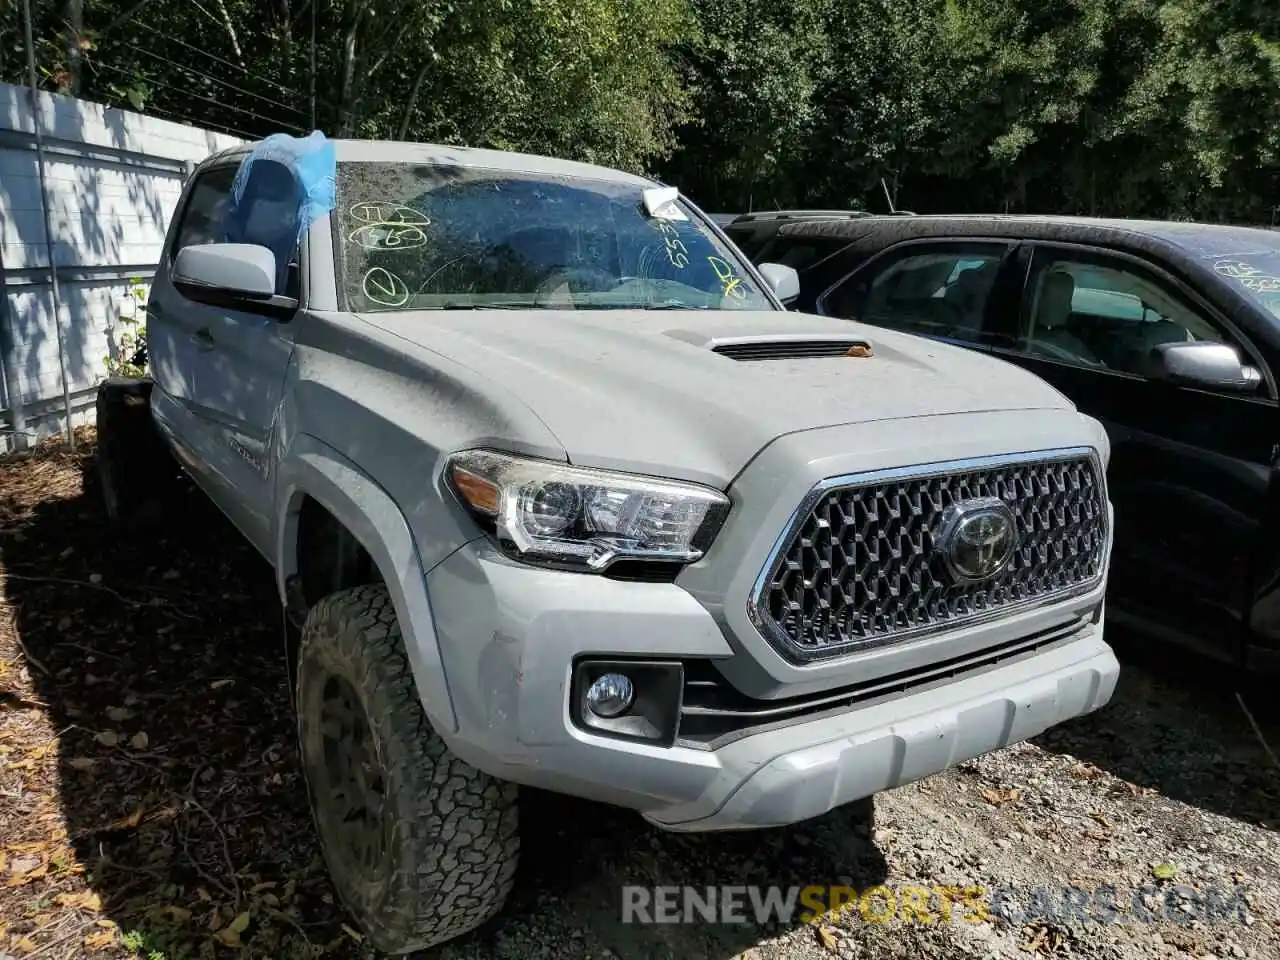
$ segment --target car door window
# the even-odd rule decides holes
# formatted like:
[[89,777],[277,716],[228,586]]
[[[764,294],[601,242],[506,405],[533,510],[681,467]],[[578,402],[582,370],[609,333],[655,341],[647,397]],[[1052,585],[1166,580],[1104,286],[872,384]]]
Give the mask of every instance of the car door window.
[[180,250],[190,245],[220,242],[225,239],[223,232],[235,170],[232,166],[215,167],[201,174],[193,185],[179,223],[175,242],[170,254],[171,261]]
[[1053,251],[1037,251],[1033,260],[1027,296],[1027,322],[1023,348],[1032,355],[1088,367],[1104,368],[1145,377],[1156,377],[1159,360],[1154,348],[1164,342],[1231,342],[1205,315],[1153,274],[1125,261]]
[[223,242],[255,243],[272,249],[276,253],[278,264],[276,293],[297,299],[300,291],[299,255],[296,233],[298,209],[296,181],[286,167],[268,161],[254,163],[235,219],[229,218],[232,190],[237,168],[229,165],[214,168],[202,174],[193,186],[181,219],[171,258],[187,245]]
[[270,249],[275,255],[277,264],[276,293],[297,299],[299,287],[299,230],[302,200],[300,185],[292,170],[286,165],[270,159],[259,158],[249,168],[238,199],[227,221],[227,241],[254,244]]
[[821,299],[820,312],[909,332],[984,343],[996,332],[987,328],[987,308],[1007,245],[995,243],[956,243],[926,247],[914,246],[895,255],[879,258],[832,289]]

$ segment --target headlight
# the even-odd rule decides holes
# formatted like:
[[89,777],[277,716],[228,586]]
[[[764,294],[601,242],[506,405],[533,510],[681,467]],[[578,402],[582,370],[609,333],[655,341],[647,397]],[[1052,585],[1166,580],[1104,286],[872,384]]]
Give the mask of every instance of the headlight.
[[540,560],[601,572],[619,558],[690,563],[703,556],[728,512],[729,501],[721,492],[697,484],[575,467],[566,464],[472,449],[450,456],[445,475],[464,503],[481,518],[493,524],[495,535],[503,548],[523,559]]

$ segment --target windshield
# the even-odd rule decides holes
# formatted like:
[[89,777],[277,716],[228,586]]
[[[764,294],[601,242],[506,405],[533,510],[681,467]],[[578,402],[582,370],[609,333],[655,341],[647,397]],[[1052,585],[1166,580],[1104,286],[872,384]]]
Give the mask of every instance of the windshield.
[[1248,295],[1276,317],[1280,319],[1280,251],[1262,251],[1215,259],[1213,266],[1214,271],[1237,285]]
[[337,164],[336,241],[338,245],[338,280],[350,310],[370,311],[458,308],[603,309],[778,309],[744,272],[738,254],[718,240],[682,200],[671,207],[645,201],[645,187],[631,183],[431,164],[350,162]]

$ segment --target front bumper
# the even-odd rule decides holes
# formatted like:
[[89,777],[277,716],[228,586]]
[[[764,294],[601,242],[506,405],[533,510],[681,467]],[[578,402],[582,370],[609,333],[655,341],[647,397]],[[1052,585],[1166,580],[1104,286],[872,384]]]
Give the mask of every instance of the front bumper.
[[1102,637],[1101,590],[1058,607],[1012,616],[980,630],[992,643],[1056,627],[1060,636],[1049,646],[974,670],[885,694],[846,709],[767,726],[703,749],[681,743],[668,747],[611,738],[580,729],[570,718],[571,665],[580,657],[708,658],[728,662],[735,654],[711,613],[677,584],[623,582],[514,564],[481,539],[465,546],[429,573],[428,587],[437,636],[460,727],[447,744],[462,759],[498,778],[638,809],[651,821],[668,829],[699,831],[780,825],[805,819],[879,791],[936,773],[955,763],[1035,735],[1053,725],[1106,704],[1114,688],[1119,665]]

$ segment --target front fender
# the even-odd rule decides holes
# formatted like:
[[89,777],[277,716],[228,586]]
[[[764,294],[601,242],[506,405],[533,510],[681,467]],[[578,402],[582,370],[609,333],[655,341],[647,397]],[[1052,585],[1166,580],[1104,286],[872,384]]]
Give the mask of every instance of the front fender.
[[343,455],[314,436],[299,434],[276,471],[274,558],[278,589],[283,603],[286,599],[286,582],[297,572],[296,548],[299,512],[306,496],[312,497],[348,529],[371,557],[389,591],[399,623],[412,673],[428,719],[440,735],[457,732],[457,723],[440,652],[419,553],[407,521],[391,496]]

